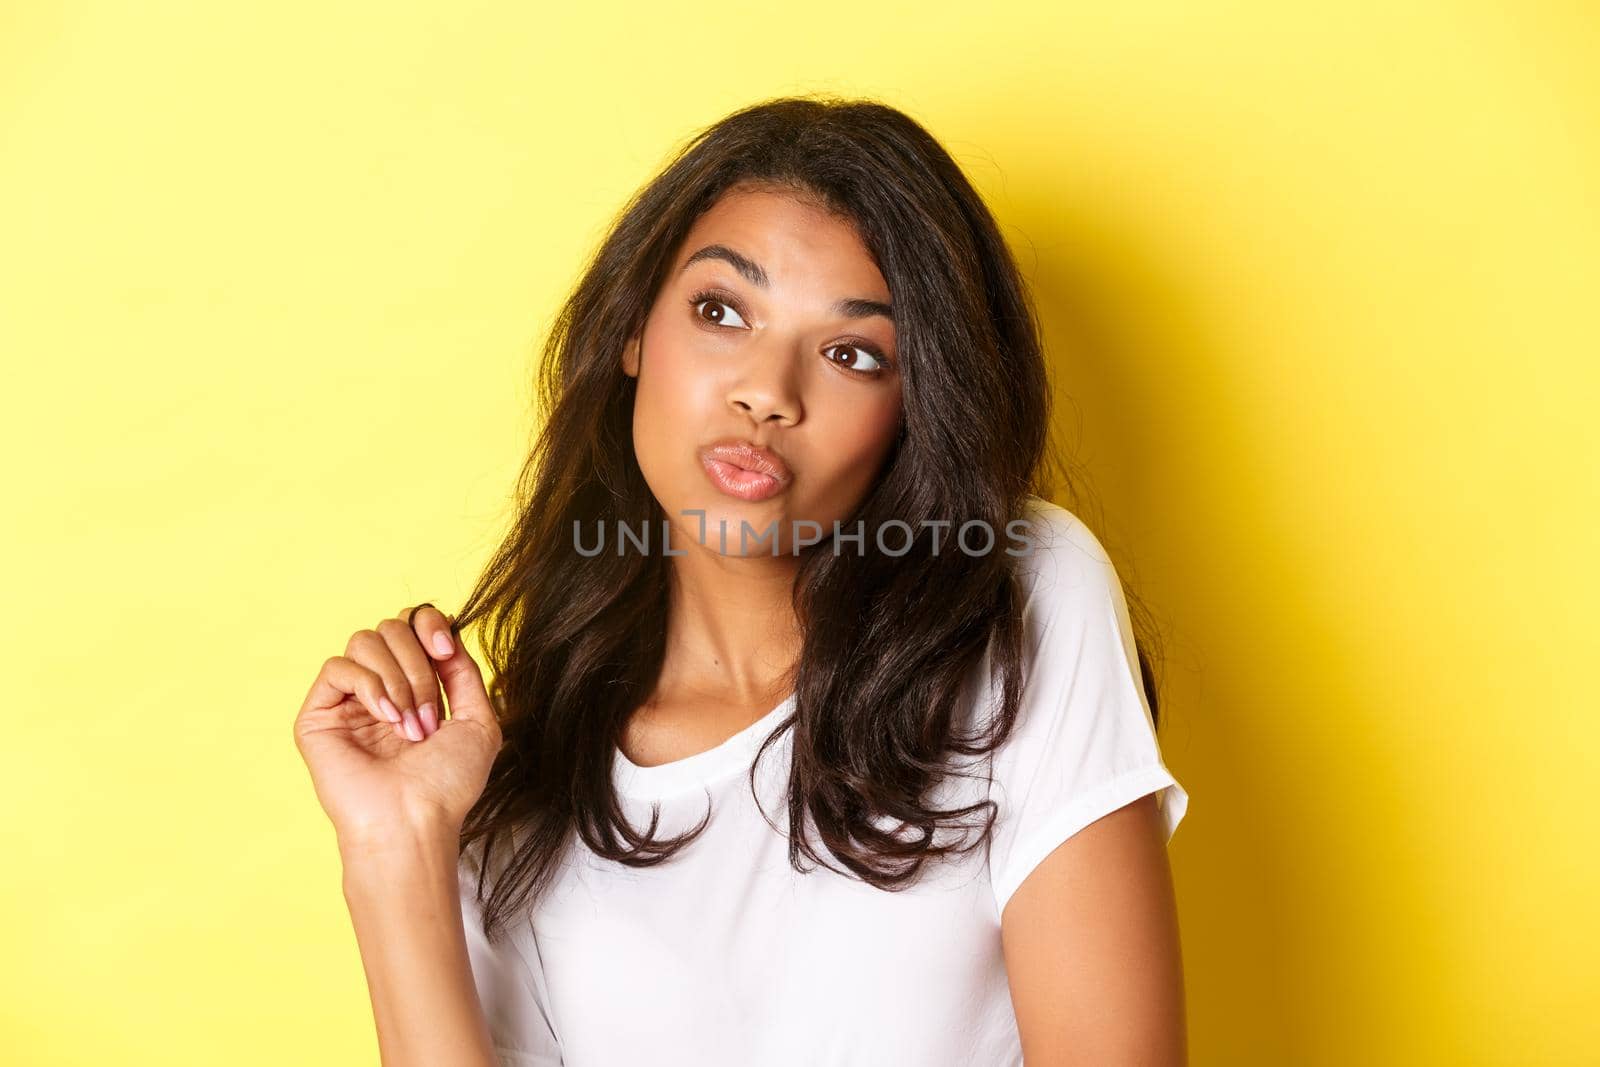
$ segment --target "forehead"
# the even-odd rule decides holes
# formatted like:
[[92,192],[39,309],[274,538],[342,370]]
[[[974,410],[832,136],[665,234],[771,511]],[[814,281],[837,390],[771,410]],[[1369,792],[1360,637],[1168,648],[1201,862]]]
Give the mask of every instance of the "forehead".
[[[693,253],[709,244],[726,245],[763,267],[772,288],[823,288],[828,296],[847,295],[889,300],[888,286],[852,220],[837,215],[825,207],[794,192],[765,186],[737,186],[727,191],[695,221],[679,249],[673,268],[679,270]],[[712,270],[727,264],[712,260]]]

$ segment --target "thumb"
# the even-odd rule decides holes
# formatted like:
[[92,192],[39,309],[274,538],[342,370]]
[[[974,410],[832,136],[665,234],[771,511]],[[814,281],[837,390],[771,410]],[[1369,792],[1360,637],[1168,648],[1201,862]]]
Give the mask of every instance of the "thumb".
[[467,651],[460,632],[451,632],[452,652],[447,658],[436,660],[434,665],[441,682],[452,719],[471,719],[487,724],[496,724],[496,716],[485,686],[479,666]]

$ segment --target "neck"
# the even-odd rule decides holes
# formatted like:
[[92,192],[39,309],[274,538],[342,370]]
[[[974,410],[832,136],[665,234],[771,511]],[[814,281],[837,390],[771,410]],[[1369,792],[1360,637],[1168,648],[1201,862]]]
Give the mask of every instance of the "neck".
[[790,600],[799,561],[791,556],[723,556],[707,545],[690,544],[682,556],[672,556],[671,589],[665,658],[658,688],[664,691],[695,694],[720,701],[754,705],[778,701],[792,689],[791,671],[799,655],[803,638]]

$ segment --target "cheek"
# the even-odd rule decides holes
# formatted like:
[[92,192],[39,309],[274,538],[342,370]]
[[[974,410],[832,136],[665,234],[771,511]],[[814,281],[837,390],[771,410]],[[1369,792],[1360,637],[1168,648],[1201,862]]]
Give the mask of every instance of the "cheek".
[[702,476],[693,460],[693,450],[702,428],[710,421],[717,402],[718,386],[707,360],[690,339],[674,336],[673,330],[652,325],[645,357],[641,363],[635,389],[632,435],[636,463],[653,494],[669,509],[679,506],[699,489],[696,479]]
[[640,369],[635,400],[635,430],[651,434],[684,429],[683,421],[703,411],[714,390],[704,360],[697,358],[693,348],[670,336],[660,336],[651,340],[649,352]]
[[814,409],[810,412],[809,467],[820,475],[819,481],[834,485],[854,495],[872,481],[892,446],[898,432],[901,404],[898,392],[885,390],[870,397],[863,397],[853,403],[837,403],[819,411]]

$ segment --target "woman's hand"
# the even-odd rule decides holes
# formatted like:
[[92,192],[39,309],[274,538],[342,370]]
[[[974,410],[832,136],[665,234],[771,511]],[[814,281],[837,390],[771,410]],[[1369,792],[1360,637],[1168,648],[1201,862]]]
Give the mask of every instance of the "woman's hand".
[[[424,827],[457,831],[484,788],[492,762],[502,746],[502,735],[478,666],[451,631],[450,619],[431,605],[420,605],[352,635],[343,654],[325,660],[294,723],[295,742],[310,771],[317,796],[343,842],[376,839]],[[440,684],[449,706],[450,718],[441,722]]]

